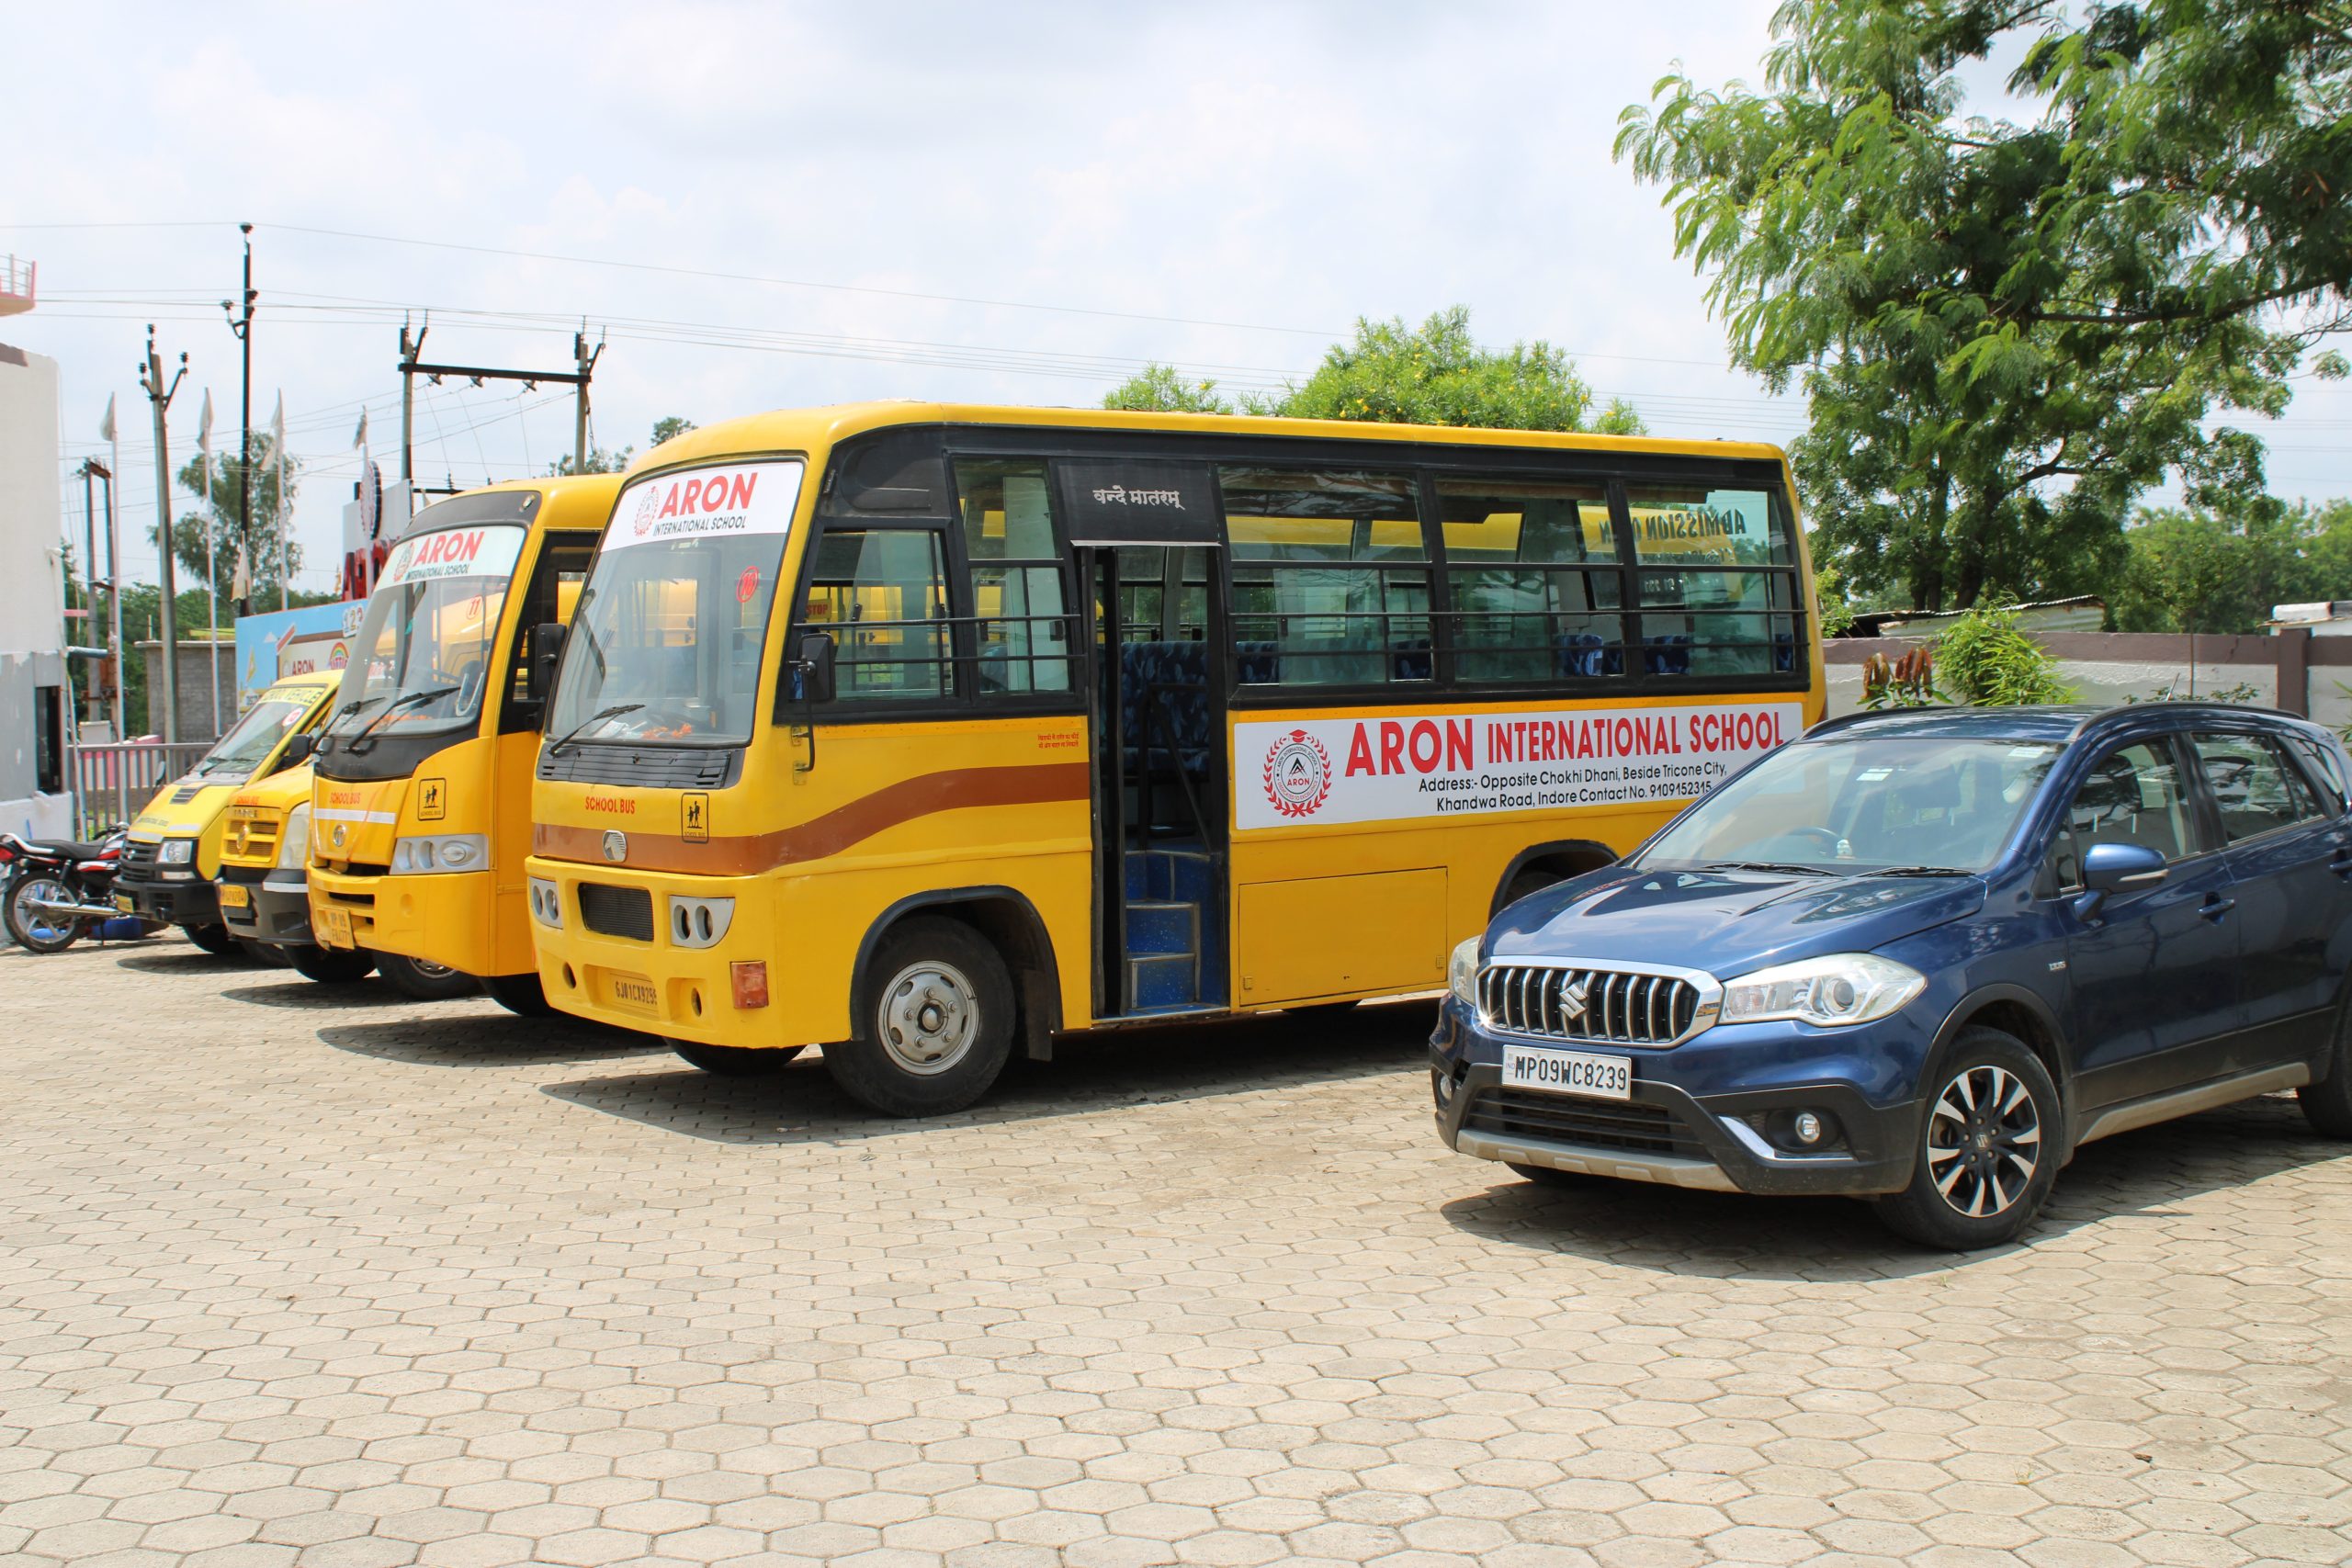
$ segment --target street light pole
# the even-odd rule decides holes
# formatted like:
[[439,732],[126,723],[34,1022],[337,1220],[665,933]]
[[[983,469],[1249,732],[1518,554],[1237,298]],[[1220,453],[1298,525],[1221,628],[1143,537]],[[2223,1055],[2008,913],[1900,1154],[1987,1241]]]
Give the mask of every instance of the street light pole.
[[176,594],[165,412],[187,368],[186,352],[167,388],[163,379],[163,364],[156,351],[151,323],[145,364],[141,368],[141,384],[152,402],[155,445],[157,532],[161,599],[161,682],[164,711],[162,731],[167,743],[178,740],[176,648]]
[[244,221],[238,226],[243,238],[243,294],[242,313],[232,309],[231,301],[220,301],[232,331],[241,342],[242,356],[239,542],[248,567],[247,592],[238,599],[237,610],[240,616],[253,613],[250,593],[253,570],[258,564],[252,547],[251,527],[252,452],[251,406],[252,367],[252,327],[257,293],[253,288],[252,224]]

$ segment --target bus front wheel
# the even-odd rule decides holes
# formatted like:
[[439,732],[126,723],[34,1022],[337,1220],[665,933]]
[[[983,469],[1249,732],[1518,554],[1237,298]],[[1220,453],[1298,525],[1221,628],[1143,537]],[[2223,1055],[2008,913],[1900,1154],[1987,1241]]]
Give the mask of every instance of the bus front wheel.
[[552,1016],[555,1010],[547,1000],[539,976],[535,972],[511,976],[487,976],[481,978],[481,989],[492,999],[507,1010],[520,1017],[541,1018]]
[[474,977],[447,966],[403,955],[379,952],[376,956],[379,971],[384,979],[407,997],[417,1001],[446,999],[479,994],[480,985]]
[[995,1082],[1009,1057],[1014,1033],[1014,990],[1011,975],[993,945],[969,926],[933,917],[914,917],[893,926],[876,947],[855,1010],[854,1039],[827,1048],[822,1056],[837,1085],[860,1103],[887,1116],[917,1117],[948,1113],[971,1105]]

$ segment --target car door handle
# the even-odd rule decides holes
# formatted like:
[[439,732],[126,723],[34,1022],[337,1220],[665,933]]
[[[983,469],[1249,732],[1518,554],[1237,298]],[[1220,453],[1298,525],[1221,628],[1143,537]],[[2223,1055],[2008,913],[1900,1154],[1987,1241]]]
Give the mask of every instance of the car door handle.
[[2236,900],[2233,898],[2224,898],[2213,894],[2199,907],[2199,915],[2210,919],[2218,919],[2235,908]]

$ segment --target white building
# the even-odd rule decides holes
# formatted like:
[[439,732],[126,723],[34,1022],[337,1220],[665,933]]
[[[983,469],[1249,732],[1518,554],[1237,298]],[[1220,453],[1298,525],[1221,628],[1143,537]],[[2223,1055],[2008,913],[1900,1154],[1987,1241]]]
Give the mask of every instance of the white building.
[[73,823],[64,774],[72,698],[67,671],[61,521],[58,367],[55,361],[0,343],[0,828],[43,838],[66,836]]

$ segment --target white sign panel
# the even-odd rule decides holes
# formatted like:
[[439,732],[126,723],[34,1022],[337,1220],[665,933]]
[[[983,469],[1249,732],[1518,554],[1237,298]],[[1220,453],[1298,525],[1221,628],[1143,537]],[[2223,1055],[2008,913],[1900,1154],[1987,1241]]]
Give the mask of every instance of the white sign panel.
[[391,552],[378,581],[379,589],[451,578],[493,578],[502,582],[511,580],[527,536],[526,528],[514,525],[471,525],[438,530],[403,539]]
[[797,462],[768,462],[702,468],[664,474],[633,483],[621,494],[601,547],[606,551],[672,541],[752,535],[781,536],[788,532],[797,504],[803,466]]
[[1800,704],[1750,703],[1424,716],[1371,719],[1304,719],[1236,725],[1236,815],[1238,828],[1432,818],[1464,814],[1688,802],[1758,756],[1799,735],[1803,722]]

